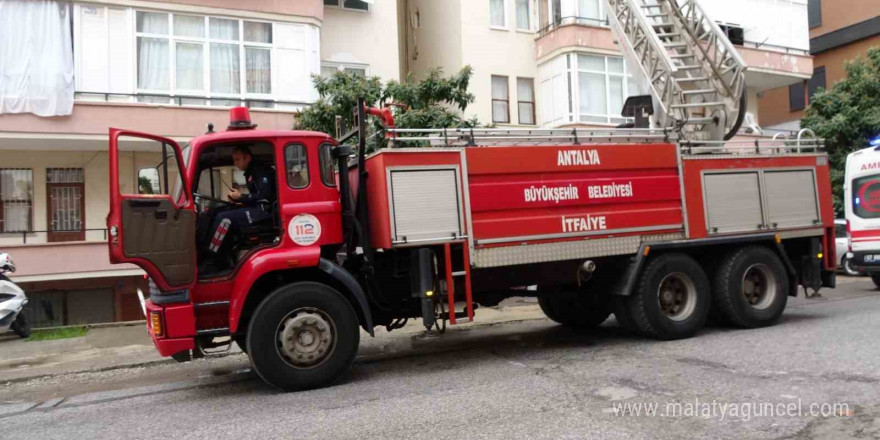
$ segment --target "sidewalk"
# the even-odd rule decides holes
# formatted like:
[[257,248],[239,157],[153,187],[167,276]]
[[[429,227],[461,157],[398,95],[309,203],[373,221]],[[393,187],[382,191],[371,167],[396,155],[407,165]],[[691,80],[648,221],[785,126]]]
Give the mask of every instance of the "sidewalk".
[[[161,357],[155,349],[144,324],[116,327],[92,328],[84,337],[47,341],[28,341],[12,336],[0,336],[0,384],[63,374],[106,370],[175,362],[171,359]],[[506,322],[543,319],[544,315],[533,299],[517,298],[505,301],[500,307],[476,309],[474,323],[449,326],[446,332],[454,332]],[[425,332],[420,320],[410,320],[405,327],[389,333],[382,327],[376,329],[376,338],[362,332],[361,353],[369,355],[389,345],[390,339],[399,343],[404,339],[410,340]],[[238,347],[233,345],[229,354],[241,353]]]

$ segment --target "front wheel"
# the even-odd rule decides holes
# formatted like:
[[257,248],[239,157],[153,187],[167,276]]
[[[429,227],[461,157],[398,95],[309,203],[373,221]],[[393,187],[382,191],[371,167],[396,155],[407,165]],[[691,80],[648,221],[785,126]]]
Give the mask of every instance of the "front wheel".
[[349,370],[358,349],[360,335],[357,315],[351,305],[341,293],[326,285],[314,282],[298,282],[281,287],[269,295],[254,312],[248,329],[246,346],[254,369],[263,380],[280,389],[287,391],[317,388],[331,384]]
[[19,313],[15,320],[11,326],[11,328],[19,337],[24,338],[28,338],[31,334],[31,326],[22,313]]

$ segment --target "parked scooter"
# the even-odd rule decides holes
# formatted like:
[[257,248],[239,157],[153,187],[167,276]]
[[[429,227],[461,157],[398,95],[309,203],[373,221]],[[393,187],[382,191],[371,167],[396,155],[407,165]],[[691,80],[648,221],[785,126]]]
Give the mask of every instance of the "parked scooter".
[[28,302],[25,292],[9,279],[4,274],[15,272],[15,266],[12,260],[7,253],[0,253],[0,333],[4,333],[10,329],[23,338],[29,337],[31,332],[31,325],[26,320],[24,314],[21,313],[24,307]]

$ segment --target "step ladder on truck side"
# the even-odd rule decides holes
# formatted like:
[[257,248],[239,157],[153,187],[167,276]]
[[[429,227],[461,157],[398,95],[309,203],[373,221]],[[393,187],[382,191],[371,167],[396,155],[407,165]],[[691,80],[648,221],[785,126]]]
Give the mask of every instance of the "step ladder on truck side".
[[740,126],[746,111],[745,63],[719,26],[709,18],[697,0],[605,0],[610,25],[629,63],[647,84],[654,101],[654,109],[658,110],[655,125],[659,128],[672,128],[681,133],[681,138],[694,141],[718,141],[733,138]]

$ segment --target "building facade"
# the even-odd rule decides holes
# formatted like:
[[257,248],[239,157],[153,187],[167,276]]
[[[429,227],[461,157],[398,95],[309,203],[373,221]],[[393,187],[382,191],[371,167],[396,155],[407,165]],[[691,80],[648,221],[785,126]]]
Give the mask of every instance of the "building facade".
[[[434,2],[430,0],[404,0],[402,7],[410,18],[404,22],[406,49],[405,69],[417,77],[436,65],[451,73],[468,64],[475,70],[471,85],[477,100],[465,112],[467,117],[476,116],[483,123],[504,126],[568,127],[573,126],[613,127],[625,120],[620,115],[626,97],[646,93],[646,88],[625,61],[609,27],[604,0],[495,0]],[[767,90],[801,82],[812,75],[812,60],[810,56],[806,0],[748,0],[733,2],[722,0],[701,0],[701,4],[710,16],[727,30],[747,64],[748,106],[753,124],[761,124],[757,95]]]
[[810,51],[814,59],[811,77],[784,87],[775,88],[767,91],[759,98],[759,106],[766,126],[783,131],[794,131],[800,129],[800,120],[814,93],[820,88],[830,88],[833,84],[846,77],[845,64],[860,56],[864,58],[868,48],[880,46],[880,2],[869,0],[809,0],[809,19]]
[[[34,11],[36,2],[0,0],[0,40],[12,41],[28,30],[12,14],[44,13],[41,48],[21,47],[16,56],[48,63],[40,72],[56,72],[59,76],[40,80],[64,90],[64,94],[35,90],[24,82],[0,85],[0,249],[11,253],[20,268],[14,277],[31,295],[31,319],[38,327],[141,318],[134,288],[144,285],[143,272],[135,266],[109,264],[104,221],[108,211],[107,128],[116,127],[164,135],[182,143],[206,130],[207,123],[223,128],[230,106],[248,105],[254,122],[265,129],[286,129],[293,124],[293,113],[318,99],[310,77],[342,70],[389,80],[419,79],[436,67],[450,75],[468,64],[474,70],[469,89],[476,97],[463,116],[500,127],[612,127],[625,120],[619,115],[626,97],[645,93],[645,89],[623,58],[608,24],[603,0],[256,0],[245,2],[226,0],[109,0],[38,2],[56,8]],[[701,0],[711,17],[726,27],[748,66],[749,111],[755,124],[767,125],[757,96],[807,80],[813,75],[806,0]],[[122,155],[122,185],[138,186],[138,171],[160,160],[136,145]],[[0,61],[0,74],[17,75],[16,71]]]
[[[29,72],[29,79],[72,90],[72,105],[67,113],[38,115],[64,106],[63,97],[47,107],[45,98],[66,95],[14,86],[15,80],[0,87],[0,252],[10,252],[20,270],[12,276],[27,292],[32,302],[27,312],[36,327],[142,319],[135,288],[146,286],[142,271],[135,266],[109,264],[105,220],[109,208],[108,127],[114,127],[158,134],[182,143],[206,130],[208,122],[222,129],[228,121],[228,108],[240,105],[250,107],[253,121],[262,128],[287,129],[293,125],[293,113],[318,99],[310,77],[331,70],[351,69],[388,80],[400,80],[400,67],[397,1],[323,0],[274,1],[190,0],[135,1],[125,0],[97,0],[85,2],[0,1],[0,15],[9,20],[0,27],[0,40],[12,41],[30,30],[14,23],[39,15],[46,37],[10,56],[22,65],[47,58],[62,60],[43,69],[57,73],[57,78]],[[122,185],[137,185],[138,169],[157,164],[161,157],[136,147],[122,154]],[[9,62],[0,62],[0,78],[16,73]],[[17,38],[23,44],[36,38]]]

